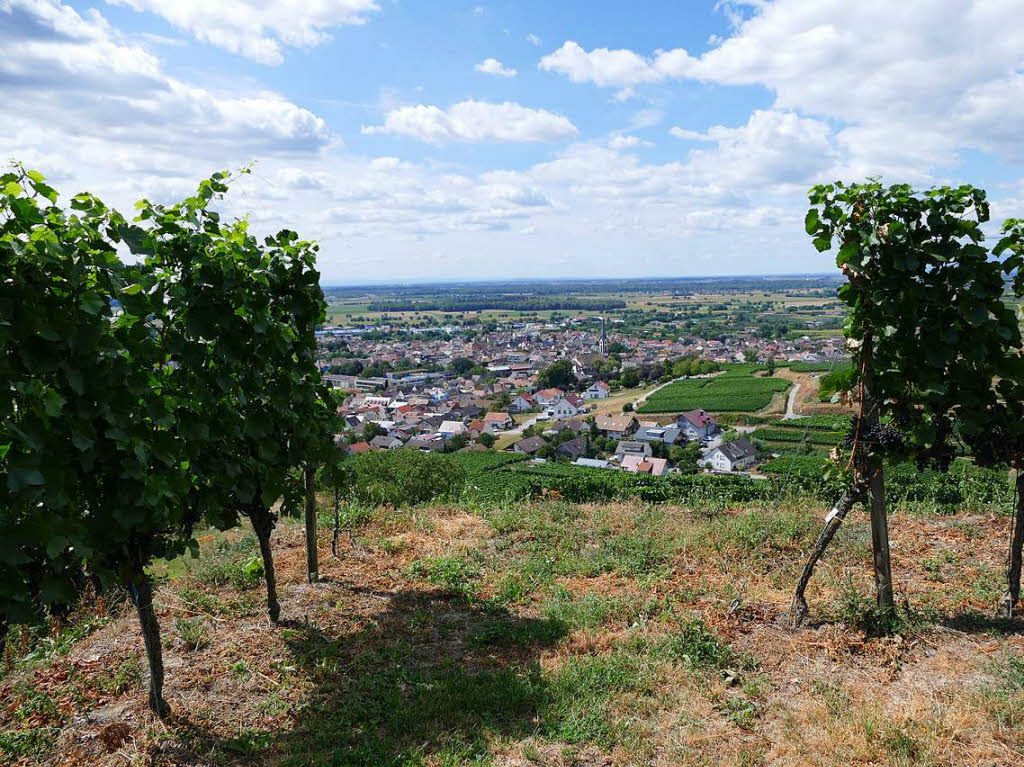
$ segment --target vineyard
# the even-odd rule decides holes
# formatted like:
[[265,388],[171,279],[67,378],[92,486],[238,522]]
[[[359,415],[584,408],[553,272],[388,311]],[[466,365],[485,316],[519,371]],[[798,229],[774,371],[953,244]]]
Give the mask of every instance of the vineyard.
[[[567,501],[583,503],[626,501],[679,504],[694,507],[724,508],[733,504],[770,504],[785,499],[803,498],[808,503],[828,504],[842,492],[844,480],[841,472],[829,471],[829,464],[823,456],[785,454],[760,466],[767,478],[708,474],[688,475],[672,474],[656,477],[603,469],[577,467],[563,463],[535,463],[517,455],[483,454],[460,454],[449,459],[462,463],[475,463],[479,468],[476,472],[468,471],[465,488],[458,494],[459,501],[473,507],[487,508],[537,499],[552,491]],[[956,460],[949,472],[920,471],[908,464],[892,464],[887,470],[888,487],[895,507],[924,504],[938,513],[953,513],[962,506],[999,515],[1009,514],[1014,491],[1005,472],[977,467],[963,459]],[[808,435],[831,433],[809,430]]]
[[732,365],[722,374],[704,379],[688,379],[674,382],[653,393],[639,409],[638,413],[675,413],[696,409],[702,409],[712,412],[753,412],[767,407],[776,393],[786,391],[791,383],[784,379],[753,375],[762,368],[754,365]]
[[808,362],[798,361],[783,363],[780,364],[794,372],[800,373],[831,372],[851,368],[851,363],[847,360],[832,362]]

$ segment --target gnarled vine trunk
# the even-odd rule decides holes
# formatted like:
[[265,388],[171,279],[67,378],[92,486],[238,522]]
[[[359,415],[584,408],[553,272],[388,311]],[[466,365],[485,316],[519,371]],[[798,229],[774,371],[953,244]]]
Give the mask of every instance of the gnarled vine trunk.
[[317,522],[317,507],[315,481],[315,468],[309,464],[304,468],[305,484],[305,536],[307,563],[307,576],[310,583],[316,582],[318,578]]
[[1012,618],[1020,596],[1022,569],[1022,561],[1024,561],[1024,474],[1018,473],[1016,480],[1016,504],[1014,512],[1012,533],[1008,557],[1008,571],[1007,576],[1008,586],[1000,606],[1000,614],[1007,619]]
[[164,669],[163,665],[159,623],[153,605],[152,583],[140,565],[136,565],[129,585],[132,601],[136,608],[144,641],[150,678],[149,685],[149,707],[162,719],[170,715],[170,706],[163,697]]
[[276,515],[271,512],[261,500],[257,501],[244,507],[246,515],[250,520],[255,534],[258,540],[263,563],[267,594],[267,609],[270,620],[276,624],[280,616],[280,606],[277,595],[276,580],[270,537],[276,522]]

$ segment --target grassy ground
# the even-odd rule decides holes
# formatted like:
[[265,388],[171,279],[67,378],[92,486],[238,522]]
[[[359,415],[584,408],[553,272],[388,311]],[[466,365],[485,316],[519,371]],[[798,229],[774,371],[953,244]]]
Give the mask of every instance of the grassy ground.
[[146,713],[141,638],[127,606],[99,607],[44,643],[34,661],[20,662],[0,680],[0,762],[17,765],[708,765],[1024,765],[1024,644],[1019,629],[986,619],[999,596],[1006,522],[986,517],[893,517],[892,546],[899,593],[914,607],[901,610],[901,633],[886,639],[867,639],[870,539],[860,513],[843,529],[811,587],[811,625],[795,632],[787,624],[788,593],[821,520],[823,509],[734,510],[710,515],[672,507],[540,504],[493,510],[443,508],[351,514],[360,524],[333,558],[327,535],[321,539],[322,583],[305,584],[301,528],[286,520],[274,535],[283,609],[283,624],[274,628],[262,616],[263,595],[252,538],[208,539],[199,560],[174,563],[157,593],[173,718],[163,726]]

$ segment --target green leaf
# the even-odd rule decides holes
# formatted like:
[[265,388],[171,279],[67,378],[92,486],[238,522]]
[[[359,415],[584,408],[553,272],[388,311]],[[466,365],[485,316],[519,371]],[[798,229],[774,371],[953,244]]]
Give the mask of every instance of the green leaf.
[[15,197],[19,196],[23,194],[23,188],[17,183],[12,181],[5,184],[4,189],[4,194]]
[[81,297],[80,304],[84,312],[94,315],[99,315],[107,306],[107,302],[101,297],[94,293],[86,293]]
[[43,475],[39,470],[35,469],[20,467],[11,467],[8,472],[7,485],[9,490],[16,493],[21,491],[25,488],[31,486],[41,486],[45,484],[45,480]]
[[805,229],[807,234],[812,235],[817,233],[820,224],[818,211],[815,207],[808,210],[805,219]]

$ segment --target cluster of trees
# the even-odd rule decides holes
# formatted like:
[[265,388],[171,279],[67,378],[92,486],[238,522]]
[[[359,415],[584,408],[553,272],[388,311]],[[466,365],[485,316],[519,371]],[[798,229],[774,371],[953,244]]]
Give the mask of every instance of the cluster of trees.
[[[192,532],[200,522],[226,530],[247,518],[259,541],[267,587],[268,614],[276,622],[279,612],[270,542],[278,511],[300,513],[314,526],[313,477],[318,465],[333,460],[336,405],[317,370],[315,330],[326,312],[315,264],[317,246],[286,229],[259,242],[242,221],[224,222],[212,206],[228,189],[229,176],[222,172],[201,183],[196,194],[170,207],[141,200],[132,223],[88,193],[75,195],[65,211],[41,174],[17,167],[0,177],[0,650],[11,624],[34,622],[75,602],[84,583],[126,588],[137,611],[150,669],[149,705],[162,717],[170,711],[162,693],[163,671],[159,630],[147,568],[154,559],[174,557],[196,547]],[[315,526],[309,568],[316,577]],[[130,263],[118,256],[125,250],[135,257]]]

